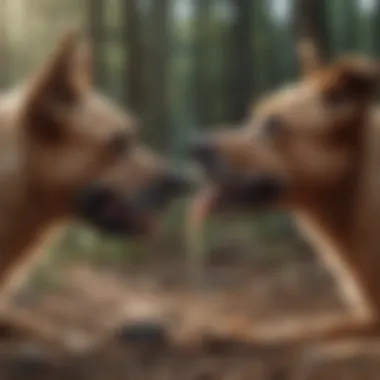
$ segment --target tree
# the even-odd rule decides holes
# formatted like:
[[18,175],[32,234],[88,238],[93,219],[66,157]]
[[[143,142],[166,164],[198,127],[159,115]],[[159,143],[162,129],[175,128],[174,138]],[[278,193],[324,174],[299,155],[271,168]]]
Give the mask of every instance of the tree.
[[106,79],[105,76],[105,72],[103,62],[103,52],[105,32],[104,23],[104,18],[105,0],[87,0],[87,21],[89,34],[92,42],[93,47],[94,67],[94,74],[95,78],[99,85],[104,85]]
[[231,36],[229,53],[230,59],[230,85],[228,90],[229,98],[229,104],[230,122],[235,122],[239,121],[246,115],[252,94],[253,86],[253,73],[254,65],[252,53],[253,46],[252,41],[252,26],[253,2],[250,0],[232,0],[233,11],[235,15],[231,29]]
[[375,10],[372,23],[373,27],[373,33],[372,38],[373,40],[376,57],[380,57],[380,37],[379,39],[380,33],[380,3],[378,0],[376,3]]
[[170,48],[170,20],[171,0],[161,0],[159,1],[153,1],[149,10],[146,27],[148,32],[146,50],[146,69],[145,74],[147,78],[145,98],[146,103],[145,107],[147,128],[152,128],[148,136],[157,147],[163,149],[169,148],[170,125],[168,98],[169,100],[168,87],[168,71]]
[[192,76],[193,80],[193,89],[194,109],[196,116],[197,122],[203,126],[211,123],[212,119],[210,110],[212,98],[211,93],[211,86],[208,69],[209,69],[209,38],[208,30],[210,21],[211,7],[211,0],[196,0],[194,5],[195,9],[194,13],[193,32]]
[[326,6],[327,7],[329,0],[295,0],[294,7],[295,5],[294,14],[295,21],[294,23],[296,42],[297,43],[302,39],[307,39],[313,43],[321,59],[325,60],[329,58],[331,54],[331,47],[329,41],[330,40]]
[[4,88],[9,84],[10,72],[10,61],[9,63],[10,54],[8,40],[7,25],[6,21],[7,19],[6,14],[7,0],[1,0],[0,3],[0,89]]
[[142,81],[143,75],[143,51],[141,31],[140,29],[141,23],[140,14],[136,0],[124,0],[122,2],[124,18],[124,22],[122,26],[122,39],[124,46],[126,61],[124,74],[123,99],[124,103],[140,116],[142,111],[143,99],[143,85]]
[[271,8],[269,2],[261,0],[255,3],[253,17],[254,23],[254,27],[252,31],[254,36],[253,41],[254,57],[251,68],[252,72],[260,73],[255,79],[255,88],[257,97],[266,92],[278,83],[281,72],[282,56],[280,59],[279,55],[281,52],[276,45],[276,41],[277,25],[271,13]]
[[358,5],[356,0],[346,0],[342,6],[343,26],[343,30],[341,35],[342,47],[343,51],[351,51],[357,49],[360,43],[359,22],[359,12]]
[[359,29],[360,25],[359,8],[356,0],[336,0],[331,3],[333,19],[333,28],[334,32],[331,39],[334,41],[334,49],[335,53],[340,54],[357,49],[361,45],[360,40],[360,33]]

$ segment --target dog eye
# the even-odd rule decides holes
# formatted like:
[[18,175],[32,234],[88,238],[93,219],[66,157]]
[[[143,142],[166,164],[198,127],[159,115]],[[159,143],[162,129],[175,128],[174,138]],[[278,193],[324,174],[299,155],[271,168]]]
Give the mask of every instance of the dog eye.
[[110,141],[109,140],[109,145],[108,147],[112,154],[117,155],[121,155],[126,153],[130,150],[132,145],[133,145],[133,140],[132,136],[126,133],[119,133],[112,137]]
[[260,129],[260,133],[259,133],[261,138],[266,141],[269,141],[274,138],[277,138],[283,134],[284,126],[284,124],[280,117],[275,116],[271,116],[264,120],[263,124],[262,124]]
[[273,116],[267,119],[264,125],[264,128],[267,135],[273,136],[277,135],[282,132],[283,125],[282,121],[279,117]]

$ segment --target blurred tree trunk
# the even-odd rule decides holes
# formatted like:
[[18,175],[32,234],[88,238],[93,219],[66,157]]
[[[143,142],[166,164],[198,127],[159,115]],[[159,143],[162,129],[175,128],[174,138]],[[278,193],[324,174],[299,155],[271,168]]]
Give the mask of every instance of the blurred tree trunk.
[[7,27],[7,19],[6,14],[7,0],[0,0],[0,90],[4,88],[9,84],[10,74],[10,55],[8,38]]
[[146,72],[147,79],[145,96],[146,102],[146,116],[147,128],[150,132],[148,137],[157,148],[166,149],[170,146],[170,132],[168,71],[170,47],[170,20],[171,0],[154,0],[151,5],[147,20],[148,36],[147,50],[146,61],[147,59]]
[[197,122],[204,126],[211,123],[211,88],[210,78],[208,74],[209,66],[209,45],[208,36],[211,8],[212,3],[211,0],[195,0],[195,7],[193,27],[192,33],[193,37],[193,55],[192,53],[193,65],[192,69],[193,83],[194,109]]
[[359,31],[360,25],[360,18],[358,5],[356,0],[336,0],[331,3],[331,9],[334,16],[334,21],[333,26],[334,32],[332,37],[335,54],[341,54],[351,50],[359,48],[360,42],[360,36],[361,32]]
[[230,88],[228,89],[230,113],[229,121],[234,122],[241,121],[248,111],[248,107],[252,96],[253,86],[253,80],[254,66],[252,50],[253,50],[252,35],[252,28],[253,2],[250,0],[232,0],[232,5],[234,9],[235,18],[234,18],[231,30],[231,39],[229,52],[230,58]]
[[327,16],[327,6],[330,0],[295,0],[294,4],[295,30],[296,44],[299,39],[306,38],[313,41],[322,60],[325,60],[329,58],[331,54],[331,47],[329,41],[330,40]]
[[360,43],[359,20],[359,12],[358,5],[356,0],[346,0],[342,3],[341,10],[342,10],[343,24],[342,22],[343,30],[341,31],[341,35],[342,51],[352,51],[358,48]]
[[105,83],[105,71],[103,61],[103,53],[105,33],[104,20],[105,0],[87,0],[87,20],[88,30],[93,48],[94,66],[94,76],[97,83],[102,87]]
[[[272,88],[279,82],[279,78],[281,71],[281,65],[282,61],[279,55],[281,49],[277,49],[276,30],[279,26],[278,21],[273,18],[271,14],[271,5],[266,1],[260,0],[255,4],[254,13],[254,33],[258,42],[255,47],[255,57],[251,70],[255,69],[255,71],[261,74],[255,79],[255,85],[258,95],[266,92]],[[252,67],[254,63],[255,68]]]
[[286,23],[278,24],[274,22],[275,26],[275,31],[273,32],[274,44],[274,51],[273,55],[276,57],[272,63],[274,71],[275,70],[277,65],[277,78],[280,83],[286,82],[291,80],[297,76],[297,65],[295,62],[295,53],[293,36]]
[[376,57],[380,57],[380,1],[377,1],[375,6],[375,10],[372,23],[373,27],[373,36],[372,34],[373,44],[374,48]]
[[268,37],[265,58],[268,76],[267,85],[268,86],[267,90],[272,90],[284,79],[282,73],[282,60],[284,59],[281,55],[281,46],[278,45],[283,42],[281,39],[280,32],[278,32],[279,27],[276,22],[271,16],[270,4],[267,2],[265,2],[264,7],[265,33]]
[[141,20],[137,2],[136,0],[122,0],[124,19],[122,34],[122,39],[124,46],[126,61],[124,76],[123,97],[124,104],[137,114],[140,115],[142,111],[143,101],[143,85],[142,81],[143,75],[143,52],[141,30]]

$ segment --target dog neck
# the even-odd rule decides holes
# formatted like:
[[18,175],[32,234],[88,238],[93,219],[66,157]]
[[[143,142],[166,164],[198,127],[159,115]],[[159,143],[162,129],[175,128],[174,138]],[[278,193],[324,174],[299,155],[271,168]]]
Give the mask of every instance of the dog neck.
[[32,191],[28,181],[23,147],[20,141],[20,133],[14,117],[17,111],[19,97],[12,96],[0,102],[0,153],[0,285],[5,273],[10,271],[12,267],[22,261],[30,252],[34,245],[38,244],[50,225],[60,216],[59,212],[46,206],[46,201],[41,197],[37,197],[36,192]]
[[356,278],[356,282],[360,283],[367,297],[380,315],[380,288],[378,278],[380,271],[380,177],[379,173],[380,161],[380,111],[374,110],[373,114],[368,121],[362,158],[358,165],[356,172],[352,176],[333,196],[318,200],[315,204],[311,204],[296,213],[300,226],[304,230],[326,265],[342,279],[346,278],[342,291],[347,295],[346,299],[355,299],[354,303],[358,301],[360,291],[352,289],[352,278]]
[[40,243],[49,227],[53,225],[58,218],[58,214],[47,211],[39,201],[33,198],[31,194],[24,190],[25,188],[19,180],[12,183],[19,185],[11,186],[5,190],[5,188],[0,191],[0,284],[1,282],[2,272],[10,269],[9,267],[14,265],[23,260],[24,256],[29,255],[34,246]]

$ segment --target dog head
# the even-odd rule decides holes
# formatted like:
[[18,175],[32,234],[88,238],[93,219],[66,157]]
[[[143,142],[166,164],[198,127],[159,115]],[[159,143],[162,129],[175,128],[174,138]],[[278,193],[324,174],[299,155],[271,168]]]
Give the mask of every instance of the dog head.
[[329,66],[323,67],[314,67],[299,82],[266,97],[253,108],[247,120],[242,126],[229,130],[216,132],[208,137],[204,136],[192,144],[191,151],[193,156],[203,165],[213,183],[215,204],[256,208],[261,206],[290,207],[301,207],[316,200],[336,194],[344,183],[353,175],[360,161],[361,142],[365,131],[365,122],[371,102],[375,94],[380,72],[377,62],[357,57],[343,59]]
[[131,116],[127,114],[93,88],[91,73],[91,53],[89,45],[75,32],[65,34],[58,48],[37,74],[33,76],[28,84],[22,102],[18,123],[20,129],[28,189],[40,206],[41,210],[64,216],[78,216],[105,230],[116,233],[141,233],[148,232],[156,215],[174,198],[186,191],[189,181],[185,176],[174,172],[165,160],[143,145],[138,136],[137,125]]

